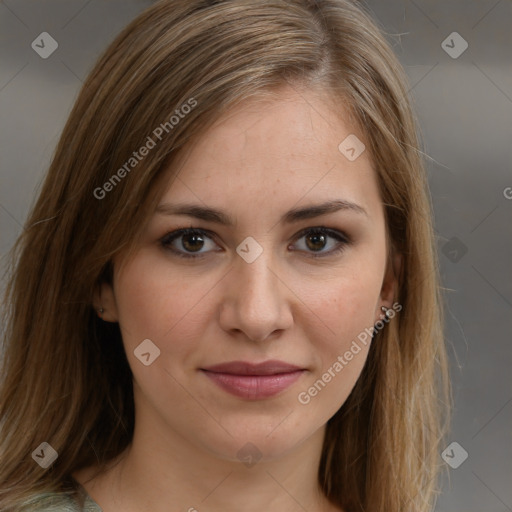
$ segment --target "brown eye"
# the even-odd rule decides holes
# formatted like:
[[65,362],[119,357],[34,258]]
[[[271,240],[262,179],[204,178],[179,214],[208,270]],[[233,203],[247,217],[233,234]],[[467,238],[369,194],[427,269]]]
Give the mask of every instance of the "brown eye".
[[[350,237],[344,233],[339,231],[323,227],[317,227],[313,228],[309,228],[302,231],[297,235],[297,240],[305,239],[303,246],[298,249],[305,252],[310,256],[315,257],[326,257],[334,255],[344,250],[344,249],[353,242]],[[328,250],[323,249],[328,248]]]
[[[184,228],[167,234],[160,240],[160,244],[166,249],[174,253],[178,256],[186,258],[199,258],[207,255],[216,245],[211,236],[208,235],[207,232],[201,229],[193,228]],[[202,251],[203,247],[210,250]],[[209,243],[211,247],[207,247]]]
[[326,235],[319,233],[313,233],[306,236],[306,244],[311,250],[316,251],[322,250],[326,244]]
[[203,237],[199,234],[188,234],[182,235],[182,239],[181,244],[185,250],[194,252],[199,250],[203,247],[204,243]]

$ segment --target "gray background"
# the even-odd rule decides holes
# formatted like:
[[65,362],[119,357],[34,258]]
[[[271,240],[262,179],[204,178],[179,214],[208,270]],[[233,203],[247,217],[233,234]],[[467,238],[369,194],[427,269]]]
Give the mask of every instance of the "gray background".
[[[437,512],[512,512],[512,382],[509,371],[512,361],[511,333],[512,329],[512,228],[512,0],[451,1],[372,0],[365,2],[388,37],[410,78],[411,90],[425,142],[447,308],[446,334],[454,387],[455,411],[451,438],[466,450],[468,457],[457,469],[451,469],[436,508]],[[46,170],[61,131],[83,80],[102,50],[128,22],[153,2],[146,0],[50,0],[12,0],[0,2],[0,102],[1,128],[0,251],[3,258],[19,233]],[[41,32],[48,32],[60,45],[48,59],[42,59],[30,46]],[[460,40],[449,41],[451,32],[457,32],[468,44],[468,49],[454,59],[443,49],[442,41],[460,51]],[[461,461],[461,448],[455,447],[447,459],[453,464]]]

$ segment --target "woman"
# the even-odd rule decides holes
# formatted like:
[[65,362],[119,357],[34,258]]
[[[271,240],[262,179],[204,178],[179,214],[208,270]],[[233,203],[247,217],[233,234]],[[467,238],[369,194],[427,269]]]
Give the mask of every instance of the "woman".
[[439,454],[448,422],[449,385],[442,329],[442,306],[428,189],[415,123],[407,97],[407,80],[394,54],[368,15],[348,0],[225,1],[165,0],[144,11],[113,42],[87,78],[63,132],[42,190],[13,253],[14,266],[6,297],[6,335],[1,400],[0,510],[207,511],[432,511],[438,486]]

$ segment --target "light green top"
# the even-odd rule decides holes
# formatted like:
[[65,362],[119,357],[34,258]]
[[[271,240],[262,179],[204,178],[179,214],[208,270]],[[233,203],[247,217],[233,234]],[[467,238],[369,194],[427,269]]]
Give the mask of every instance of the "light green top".
[[22,508],[22,512],[103,512],[100,507],[90,496],[80,483],[73,479],[77,488],[77,492],[74,496],[64,493],[49,493],[36,497],[28,503]]
[[72,511],[81,512],[102,512],[102,510],[99,506],[90,496],[82,485],[77,482],[77,488],[79,492],[79,501],[71,504],[76,508]]

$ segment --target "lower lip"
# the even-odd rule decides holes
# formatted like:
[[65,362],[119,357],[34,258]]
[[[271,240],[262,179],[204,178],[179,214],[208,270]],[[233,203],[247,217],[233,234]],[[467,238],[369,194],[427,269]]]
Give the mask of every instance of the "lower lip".
[[237,375],[222,373],[218,373],[202,370],[203,372],[221,388],[234,395],[241,398],[251,400],[257,400],[267,398],[276,395],[290,386],[301,377],[305,370],[299,370],[294,372],[271,375]]

